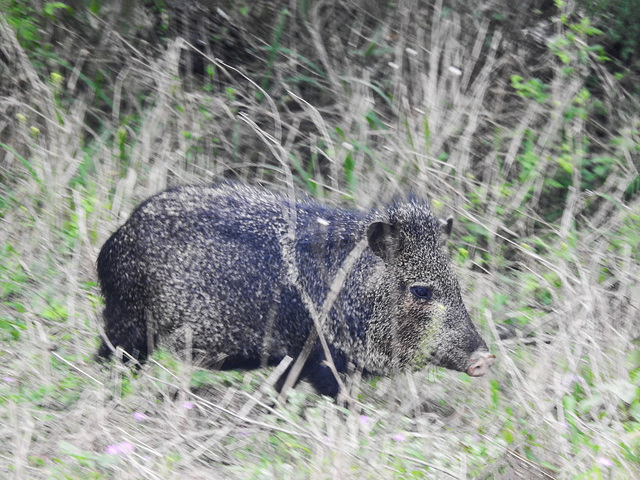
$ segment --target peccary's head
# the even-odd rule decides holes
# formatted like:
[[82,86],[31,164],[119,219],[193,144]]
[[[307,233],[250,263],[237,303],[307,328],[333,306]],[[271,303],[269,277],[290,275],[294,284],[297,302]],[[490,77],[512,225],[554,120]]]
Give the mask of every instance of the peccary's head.
[[376,307],[370,328],[369,349],[379,361],[396,368],[410,367],[419,368],[429,363],[477,376],[483,375],[494,362],[496,358],[488,352],[487,346],[472,323],[462,300],[459,285],[450,266],[445,242],[452,229],[452,219],[442,220],[436,218],[425,203],[414,199],[404,203],[395,204],[389,207],[383,220],[374,221],[368,226],[367,235],[369,245],[374,254],[382,260],[383,266],[378,270]]

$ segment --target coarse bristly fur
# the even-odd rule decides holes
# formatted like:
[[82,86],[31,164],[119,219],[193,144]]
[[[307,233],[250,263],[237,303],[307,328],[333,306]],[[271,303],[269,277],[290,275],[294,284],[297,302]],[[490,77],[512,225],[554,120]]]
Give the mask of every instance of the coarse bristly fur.
[[[322,323],[322,333],[327,340],[333,361],[339,372],[345,372],[349,363],[369,373],[384,374],[406,368],[419,368],[427,362],[461,371],[469,371],[473,356],[488,349],[471,322],[444,249],[444,235],[450,232],[451,223],[436,219],[426,203],[414,197],[367,212],[331,208],[308,199],[295,201],[266,190],[238,184],[225,184],[214,186],[187,186],[170,189],[143,202],[103,246],[96,265],[105,302],[105,333],[111,344],[103,341],[98,354],[107,358],[115,345],[142,361],[158,343],[180,349],[188,345],[195,357],[222,368],[255,368],[265,364],[276,364],[286,355],[294,357],[301,352],[315,322],[302,298],[305,291],[318,313],[342,267],[347,273],[336,299]],[[320,393],[337,396],[338,383],[325,363],[325,353],[317,340],[301,373]],[[345,268],[349,254],[363,241],[364,248],[350,268]],[[288,254],[285,247],[287,238],[293,242]],[[296,278],[292,281],[291,264]]]

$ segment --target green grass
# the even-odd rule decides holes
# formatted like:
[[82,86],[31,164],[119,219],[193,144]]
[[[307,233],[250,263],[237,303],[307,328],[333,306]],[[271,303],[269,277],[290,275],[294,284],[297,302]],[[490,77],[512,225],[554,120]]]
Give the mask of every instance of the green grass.
[[[3,10],[0,32],[15,75],[0,77],[0,87],[11,100],[0,135],[0,477],[15,478],[510,478],[630,479],[640,477],[640,198],[637,191],[640,112],[632,95],[602,66],[588,22],[564,10],[554,26],[560,34],[541,52],[523,47],[517,60],[508,50],[515,40],[469,13],[411,1],[405,10],[377,6],[373,17],[366,6],[317,8],[310,1],[277,6],[270,17],[259,5],[226,12],[246,32],[263,32],[265,18],[272,22],[269,35],[241,37],[256,60],[227,65],[208,57],[209,75],[204,81],[180,70],[180,47],[170,39],[174,12],[168,9],[161,23],[167,48],[147,48],[154,11],[138,7],[138,29],[107,36],[99,51],[76,65],[81,44],[50,41],[70,13],[61,5],[50,3],[51,15],[17,13],[15,1]],[[277,371],[213,372],[182,361],[168,350],[160,350],[139,370],[93,360],[100,338],[102,304],[93,267],[101,245],[141,200],[168,186],[213,181],[228,177],[281,190],[292,184],[330,204],[364,208],[412,190],[429,197],[438,213],[456,217],[450,248],[468,310],[499,361],[485,378],[476,378],[436,368],[390,377],[345,379],[354,400],[348,407],[317,395],[303,383],[281,405],[273,388]],[[119,12],[104,10],[83,28],[105,29]]]

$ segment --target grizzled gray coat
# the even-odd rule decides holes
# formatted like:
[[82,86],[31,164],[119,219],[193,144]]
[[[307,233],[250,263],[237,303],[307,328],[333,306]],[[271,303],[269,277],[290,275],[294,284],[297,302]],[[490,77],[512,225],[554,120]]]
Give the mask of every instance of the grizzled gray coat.
[[[443,247],[445,233],[449,234],[452,224],[435,218],[426,203],[414,198],[366,213],[328,207],[309,200],[293,202],[270,191],[236,184],[214,186],[189,186],[170,189],[143,202],[103,246],[96,265],[105,302],[105,333],[110,342],[103,342],[98,354],[108,358],[114,345],[143,360],[157,342],[181,348],[186,344],[210,365],[225,368],[252,368],[277,363],[286,355],[297,357],[315,324],[307,304],[310,298],[337,370],[344,373],[349,363],[370,373],[383,374],[405,368],[419,368],[427,362],[476,375],[483,375],[494,359],[474,327],[462,301],[459,288]],[[324,352],[317,340],[301,374],[321,393],[336,396],[339,385],[326,365]],[[328,315],[321,316],[322,305],[339,275],[346,274]],[[354,257],[351,251],[360,248],[361,253]]]

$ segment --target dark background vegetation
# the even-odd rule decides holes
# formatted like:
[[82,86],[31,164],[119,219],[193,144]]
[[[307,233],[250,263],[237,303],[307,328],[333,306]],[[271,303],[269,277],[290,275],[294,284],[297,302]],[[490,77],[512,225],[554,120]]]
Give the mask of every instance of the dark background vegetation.
[[[0,364],[0,472],[16,478],[505,478],[635,478],[640,476],[640,300],[638,266],[640,260],[639,85],[640,8],[637,1],[345,1],[57,2],[0,0]],[[349,379],[354,404],[345,409],[301,386],[280,406],[271,387],[278,371],[210,372],[163,350],[139,370],[94,363],[102,314],[93,264],[101,245],[142,199],[171,185],[220,181],[226,177],[282,191],[291,185],[332,205],[363,209],[413,190],[430,198],[437,212],[456,217],[451,251],[471,314],[500,361],[486,378],[476,379],[435,368],[391,378]]]

